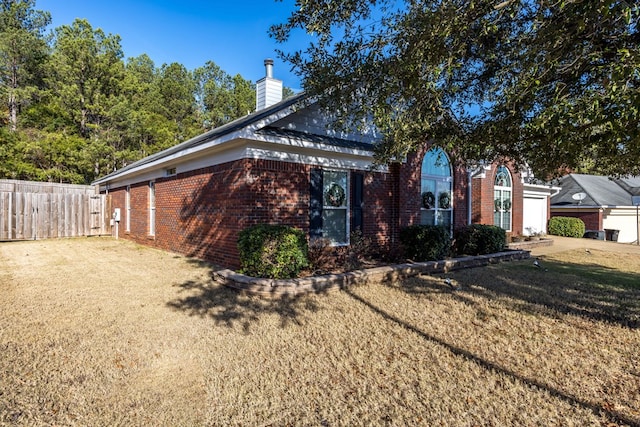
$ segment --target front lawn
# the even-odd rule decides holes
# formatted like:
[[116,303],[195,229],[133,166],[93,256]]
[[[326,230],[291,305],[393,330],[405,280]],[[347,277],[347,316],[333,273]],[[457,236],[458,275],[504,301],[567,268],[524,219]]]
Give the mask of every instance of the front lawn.
[[274,301],[245,296],[210,282],[211,267],[201,262],[111,239],[77,239],[0,244],[0,425],[552,425],[640,425],[640,259],[635,255],[572,251],[540,259],[541,269],[530,260],[455,272],[447,275],[460,289],[454,290],[440,277],[420,276],[392,286],[360,286],[341,291]]

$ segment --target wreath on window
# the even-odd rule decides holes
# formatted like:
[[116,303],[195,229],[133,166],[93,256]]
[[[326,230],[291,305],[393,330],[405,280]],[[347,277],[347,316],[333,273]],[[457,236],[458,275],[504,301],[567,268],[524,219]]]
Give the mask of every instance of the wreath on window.
[[328,204],[334,207],[338,207],[343,206],[345,199],[346,194],[344,189],[339,185],[333,182],[325,193],[325,199],[327,200]]
[[426,209],[433,209],[435,205],[435,196],[433,192],[427,191],[429,192],[423,192],[421,196],[422,196],[422,206]]
[[501,199],[497,198],[499,199],[495,199],[494,203],[495,207],[495,212],[509,212],[511,209],[512,205],[511,200],[507,199]]
[[450,207],[450,201],[451,203],[450,194],[447,192],[440,192],[438,200],[440,209],[449,209]]

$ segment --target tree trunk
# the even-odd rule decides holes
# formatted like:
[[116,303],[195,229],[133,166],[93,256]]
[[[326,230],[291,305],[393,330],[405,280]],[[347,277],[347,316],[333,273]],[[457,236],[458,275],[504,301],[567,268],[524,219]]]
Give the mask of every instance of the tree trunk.
[[17,111],[18,107],[16,99],[15,93],[12,89],[9,94],[9,100],[8,104],[9,112],[9,118],[10,130],[14,132],[17,130]]
[[11,87],[9,91],[9,101],[8,105],[9,111],[9,118],[10,130],[14,132],[17,130],[17,117],[18,103],[16,97],[16,91],[18,87],[18,65],[14,59],[11,65]]

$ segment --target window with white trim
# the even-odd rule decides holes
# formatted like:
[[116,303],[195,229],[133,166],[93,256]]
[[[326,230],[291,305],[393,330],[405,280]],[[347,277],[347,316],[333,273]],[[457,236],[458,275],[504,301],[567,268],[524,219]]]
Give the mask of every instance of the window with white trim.
[[332,244],[340,245],[349,243],[349,223],[348,218],[349,185],[349,176],[347,171],[327,170],[323,170],[323,175],[322,232],[322,236],[330,240]]
[[494,184],[494,225],[501,227],[507,231],[511,231],[512,199],[512,182],[510,173],[507,167],[503,166],[498,166]]
[[430,150],[426,153],[422,163],[421,172],[421,213],[420,223],[426,225],[440,225],[451,229],[453,214],[452,188],[453,188],[452,170],[449,158],[442,149],[435,147]]
[[155,185],[154,181],[150,181],[149,184],[149,236],[155,236],[156,210],[156,196]]

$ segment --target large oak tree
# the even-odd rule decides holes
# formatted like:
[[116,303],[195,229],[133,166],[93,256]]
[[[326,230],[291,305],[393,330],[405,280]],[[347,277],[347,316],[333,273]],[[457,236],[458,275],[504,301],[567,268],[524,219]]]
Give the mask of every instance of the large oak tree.
[[271,32],[278,41],[285,41],[301,30],[313,35],[307,50],[280,54],[292,63],[302,77],[304,89],[335,113],[337,124],[353,129],[371,117],[386,138],[376,149],[380,162],[402,158],[418,145],[430,140],[471,160],[480,161],[506,157],[531,166],[539,176],[548,176],[582,168],[606,174],[640,174],[640,6],[634,1],[610,0],[297,0],[298,7],[286,22],[272,27]]

